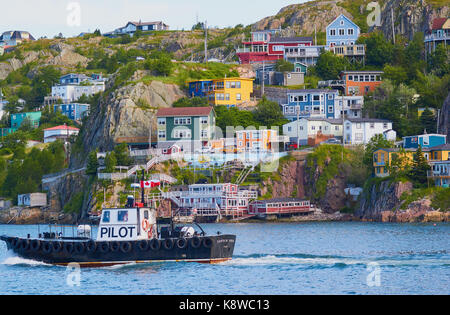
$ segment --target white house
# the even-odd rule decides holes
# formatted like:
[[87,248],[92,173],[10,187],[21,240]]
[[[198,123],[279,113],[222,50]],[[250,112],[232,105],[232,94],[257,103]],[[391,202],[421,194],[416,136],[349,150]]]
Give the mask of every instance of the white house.
[[65,103],[69,103],[77,101],[82,95],[90,96],[96,94],[105,90],[105,81],[89,81],[89,84],[85,85],[75,85],[71,84],[61,85],[56,85],[52,87],[52,92],[51,99],[56,100],[60,99]]
[[44,129],[44,143],[54,142],[55,141],[59,139],[67,140],[70,136],[74,135],[78,135],[79,131],[79,129],[74,127],[63,125],[59,126],[58,126],[50,128]]
[[18,195],[18,206],[39,207],[43,207],[47,206],[47,194],[45,193],[29,193],[31,194],[26,194]]
[[396,141],[396,132],[392,128],[392,122],[387,120],[380,119],[358,118],[353,119],[346,119],[344,123],[344,140],[346,144],[366,144],[370,141],[372,137],[376,135],[381,134],[388,140]]
[[315,138],[319,132],[323,135],[329,137],[338,138],[342,138],[342,121],[337,119],[317,118],[302,118],[302,119],[288,123],[283,126],[283,134],[288,136],[292,142],[297,142],[297,137],[300,145],[308,145],[308,138]]
[[344,106],[344,117],[349,119],[354,118],[362,118],[362,111],[364,104],[364,96],[354,95],[356,96],[339,96],[335,101],[335,119],[342,119],[341,112],[342,114],[342,103]]

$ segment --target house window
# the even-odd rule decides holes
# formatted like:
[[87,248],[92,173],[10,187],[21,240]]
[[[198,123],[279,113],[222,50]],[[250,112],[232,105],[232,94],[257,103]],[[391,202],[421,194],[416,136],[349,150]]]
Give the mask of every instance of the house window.
[[345,34],[345,29],[339,29],[339,34],[340,36],[344,36]]
[[241,95],[242,94],[238,93],[236,95],[236,100],[239,101],[241,100]]
[[191,137],[191,130],[187,129],[178,129],[174,130],[174,138],[185,139],[190,139]]
[[163,139],[161,138],[166,138],[166,131],[160,130],[158,132],[158,138]]
[[333,106],[329,106],[328,108],[328,112],[331,113],[333,113]]
[[200,119],[200,123],[203,124],[208,124],[208,117],[201,117]]
[[230,83],[232,82],[227,81],[226,84],[226,88],[230,88],[231,84]]
[[208,130],[202,130],[201,133],[201,137],[204,138],[208,138]]
[[370,123],[370,128],[373,129],[375,128],[375,124],[374,123]]
[[353,35],[354,34],[354,30],[350,28],[347,30],[347,34],[349,35]]
[[241,87],[241,83],[242,82],[238,81],[236,83],[236,88],[240,89]]
[[330,29],[330,36],[335,36],[336,34],[336,29]]
[[314,95],[313,97],[313,101],[320,101],[320,95]]
[[386,129],[388,128],[388,124],[387,123],[383,123],[383,128]]
[[166,119],[164,118],[158,118],[158,125],[162,125],[160,126],[165,125],[166,125]]
[[361,129],[361,123],[357,123],[356,126],[357,129]]
[[231,94],[227,93],[225,95],[225,100],[230,100],[230,95]]
[[184,118],[175,118],[174,120],[174,124],[177,125],[190,125],[191,123],[191,119],[190,117],[186,117]]

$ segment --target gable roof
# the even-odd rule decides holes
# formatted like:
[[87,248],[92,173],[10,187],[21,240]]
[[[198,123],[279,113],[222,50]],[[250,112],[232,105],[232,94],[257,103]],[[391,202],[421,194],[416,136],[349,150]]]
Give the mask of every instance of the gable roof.
[[66,130],[79,131],[79,129],[77,128],[65,125],[61,125],[59,126],[52,127],[50,128],[44,129],[44,131],[59,130]]
[[160,108],[157,113],[156,117],[172,117],[193,116],[208,116],[213,110],[213,108],[208,106],[209,107],[188,107],[166,108]]
[[326,28],[327,29],[336,21],[340,18],[342,17],[346,19],[349,22],[359,29],[361,28],[356,24],[349,18],[343,14],[342,14],[337,17],[329,24],[328,25]]
[[438,30],[443,28],[443,26],[447,20],[447,18],[437,18],[433,20],[432,25],[432,30]]

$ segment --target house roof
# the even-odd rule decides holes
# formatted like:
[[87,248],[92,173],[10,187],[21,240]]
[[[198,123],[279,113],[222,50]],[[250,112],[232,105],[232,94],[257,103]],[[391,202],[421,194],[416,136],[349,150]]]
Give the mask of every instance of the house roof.
[[298,202],[305,201],[304,199],[294,198],[272,198],[274,199],[260,200],[254,202],[256,203],[263,204],[265,205],[269,203],[287,202]]
[[430,29],[435,30],[442,29],[444,25],[447,20],[447,18],[435,18],[432,23],[432,28]]
[[272,37],[269,42],[272,43],[281,43],[296,42],[313,41],[312,37]]
[[193,116],[208,116],[211,112],[213,110],[212,107],[207,106],[209,107],[188,107],[166,108],[160,108],[157,113],[156,117],[172,117]]
[[373,71],[367,70],[369,71],[341,71],[341,74],[360,74],[358,73],[367,74],[382,74],[385,72],[381,71]]
[[[11,39],[26,39],[33,40],[34,42],[35,38],[27,31],[20,31],[17,30],[13,31],[9,31],[3,32],[1,36],[0,35],[0,39],[3,39],[3,36],[10,33]],[[22,34],[28,34],[29,37],[22,37]]]
[[294,89],[290,90],[287,90],[287,94],[294,93],[334,93],[339,92],[338,90],[328,89]]
[[137,22],[131,21],[126,24],[132,24],[136,26],[155,25],[153,24],[162,24],[167,25],[161,21],[147,22],[139,22],[141,21]]
[[68,130],[79,131],[79,129],[74,127],[63,125],[59,125],[61,126],[57,126],[50,128],[44,129],[44,131],[59,130]]
[[433,147],[430,147],[425,150],[424,148],[423,151],[450,151],[450,144],[446,143],[448,144],[445,144]]
[[343,14],[341,14],[333,20],[326,28],[327,29],[337,20],[341,17],[343,17],[348,21],[358,28],[359,29],[361,28],[349,18]]
[[373,122],[388,123],[392,123],[392,121],[387,120],[383,119],[371,118],[349,118],[345,120],[354,123],[358,123]]

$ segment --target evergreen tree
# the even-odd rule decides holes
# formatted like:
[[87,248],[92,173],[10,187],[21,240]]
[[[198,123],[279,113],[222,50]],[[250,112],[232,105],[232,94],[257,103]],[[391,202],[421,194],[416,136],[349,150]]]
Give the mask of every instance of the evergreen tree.
[[99,166],[98,160],[97,157],[97,150],[93,150],[95,151],[91,151],[88,155],[86,171],[86,174],[93,175],[95,175]]
[[126,143],[121,143],[123,144],[118,145],[114,148],[115,158],[116,156],[117,164],[120,166],[129,166],[132,162],[132,161],[128,153],[128,148]]
[[427,173],[430,169],[430,167],[428,163],[423,154],[422,148],[419,144],[419,146],[414,156],[413,161],[412,168],[410,173],[410,177],[416,187],[422,187],[426,185],[427,181]]
[[114,151],[107,154],[105,158],[105,172],[108,173],[114,173],[117,165],[117,160]]
[[433,112],[427,107],[420,117],[420,122],[422,126],[422,130],[427,132],[428,133],[434,133],[436,132],[437,124],[436,118]]
[[258,103],[257,107],[253,112],[253,116],[255,121],[261,126],[265,126],[270,129],[272,126],[281,126],[287,122],[282,112],[278,103],[270,101],[264,96],[263,99]]

